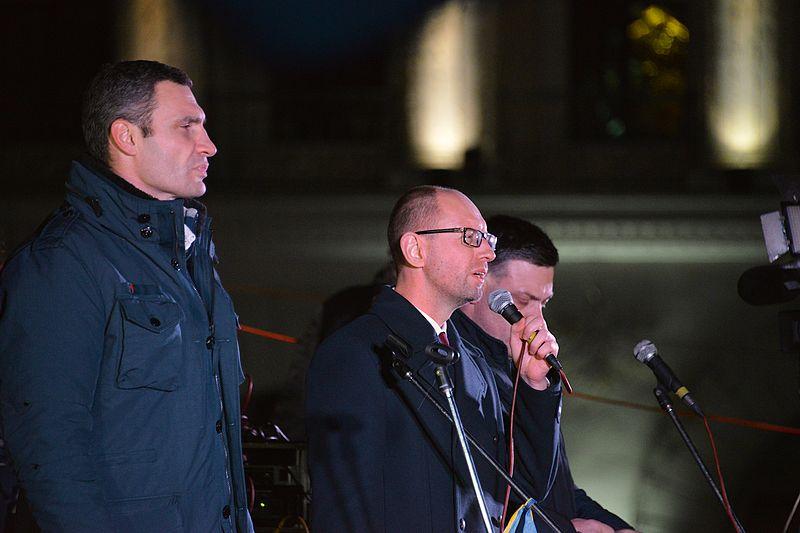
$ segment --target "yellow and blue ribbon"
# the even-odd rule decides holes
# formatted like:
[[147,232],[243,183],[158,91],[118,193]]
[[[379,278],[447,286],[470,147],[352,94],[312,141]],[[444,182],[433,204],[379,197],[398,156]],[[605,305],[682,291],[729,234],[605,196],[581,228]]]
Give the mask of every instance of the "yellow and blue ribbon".
[[537,502],[532,498],[531,498],[518,508],[510,518],[509,522],[504,531],[504,533],[538,533],[534,521],[532,506]]

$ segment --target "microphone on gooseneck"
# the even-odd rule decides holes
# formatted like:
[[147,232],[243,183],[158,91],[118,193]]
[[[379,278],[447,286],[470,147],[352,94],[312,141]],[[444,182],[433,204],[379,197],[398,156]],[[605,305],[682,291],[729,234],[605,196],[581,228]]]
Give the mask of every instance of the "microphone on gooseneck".
[[690,408],[701,417],[705,416],[698,405],[691,396],[688,389],[682,383],[667,364],[662,359],[658,354],[658,350],[650,340],[645,339],[637,343],[634,349],[634,356],[640,362],[647,365],[653,372],[661,385],[676,395]]
[[[524,318],[522,314],[518,309],[514,303],[513,298],[509,291],[504,289],[498,289],[489,294],[488,301],[488,305],[492,311],[501,315],[511,325],[515,324]],[[563,368],[559,360],[552,354],[548,354],[544,360],[553,368],[563,372]]]

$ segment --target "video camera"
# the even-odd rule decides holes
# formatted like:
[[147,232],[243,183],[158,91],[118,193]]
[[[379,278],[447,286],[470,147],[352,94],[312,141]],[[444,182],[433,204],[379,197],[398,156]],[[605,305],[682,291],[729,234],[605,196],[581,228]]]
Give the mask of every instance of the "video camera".
[[[779,210],[761,215],[761,223],[769,264],[750,268],[741,275],[738,282],[738,293],[743,300],[752,305],[767,305],[784,303],[795,299],[800,292],[800,180],[796,177],[776,177],[775,182],[782,196]],[[782,352],[800,352],[800,310],[779,311],[779,324]]]

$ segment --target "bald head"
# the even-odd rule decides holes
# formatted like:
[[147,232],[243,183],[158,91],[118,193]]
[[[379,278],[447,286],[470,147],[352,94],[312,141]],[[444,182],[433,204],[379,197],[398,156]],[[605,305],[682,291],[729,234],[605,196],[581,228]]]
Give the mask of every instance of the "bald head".
[[429,185],[421,185],[411,189],[398,199],[391,213],[387,230],[387,236],[392,258],[397,268],[406,263],[400,244],[401,237],[407,232],[416,231],[433,227],[437,221],[438,203],[437,194],[444,192],[449,192],[461,194],[454,190],[444,187]]
[[398,274],[395,290],[415,306],[440,323],[446,321],[455,308],[480,298],[489,262],[494,259],[494,253],[488,239],[482,239],[476,247],[473,241],[467,242],[467,229],[472,229],[471,236],[478,232],[486,236],[486,223],[479,210],[469,198],[457,190],[438,187],[425,186],[412,189],[399,200],[393,211],[388,232]]

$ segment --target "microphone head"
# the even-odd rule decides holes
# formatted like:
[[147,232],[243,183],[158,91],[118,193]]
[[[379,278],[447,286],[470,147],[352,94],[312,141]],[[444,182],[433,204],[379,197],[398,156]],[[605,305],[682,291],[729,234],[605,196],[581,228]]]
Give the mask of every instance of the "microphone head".
[[655,345],[649,339],[644,339],[635,345],[633,352],[636,359],[640,362],[646,364],[658,353]]
[[496,313],[501,314],[508,305],[514,304],[512,295],[508,290],[502,289],[498,289],[489,294],[488,299],[488,304],[491,310]]

